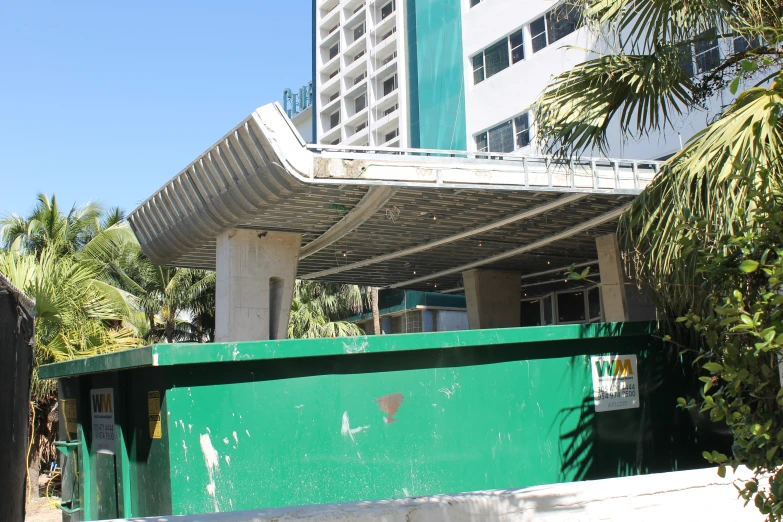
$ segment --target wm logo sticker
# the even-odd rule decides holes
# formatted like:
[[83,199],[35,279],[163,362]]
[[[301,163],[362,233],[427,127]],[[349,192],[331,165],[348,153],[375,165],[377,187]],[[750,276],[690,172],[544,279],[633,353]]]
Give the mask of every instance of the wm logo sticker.
[[92,394],[92,409],[93,413],[113,413],[113,402],[111,393],[101,393],[97,394]]
[[597,374],[599,378],[610,377],[618,377],[633,376],[634,374],[632,362],[630,358],[618,358],[610,361],[604,359],[594,362]]

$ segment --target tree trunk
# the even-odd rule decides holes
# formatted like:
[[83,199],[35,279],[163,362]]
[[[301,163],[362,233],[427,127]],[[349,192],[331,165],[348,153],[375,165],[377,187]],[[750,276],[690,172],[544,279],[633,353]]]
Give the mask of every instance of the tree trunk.
[[39,481],[41,465],[40,452],[39,446],[37,442],[39,437],[34,434],[35,441],[32,446],[30,452],[30,456],[28,464],[28,476],[27,493],[28,499],[34,499],[39,497],[39,489],[38,485]]
[[374,332],[376,335],[380,335],[382,333],[380,323],[379,307],[378,288],[374,286],[371,290],[372,311]]

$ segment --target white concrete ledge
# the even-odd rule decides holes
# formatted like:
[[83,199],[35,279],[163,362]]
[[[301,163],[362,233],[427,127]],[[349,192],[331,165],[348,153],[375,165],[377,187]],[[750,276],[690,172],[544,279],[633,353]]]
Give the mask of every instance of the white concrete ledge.
[[153,517],[140,519],[128,519],[124,522],[267,522],[319,521],[342,522],[446,522],[469,521],[539,522],[671,522],[705,520],[740,522],[760,522],[765,519],[752,504],[744,508],[733,485],[734,480],[746,480],[751,475],[747,469],[741,469],[732,477],[730,470],[725,479],[721,479],[714,468],[688,471],[633,477],[541,486],[517,490],[501,490],[394,500],[387,500],[198,515]]

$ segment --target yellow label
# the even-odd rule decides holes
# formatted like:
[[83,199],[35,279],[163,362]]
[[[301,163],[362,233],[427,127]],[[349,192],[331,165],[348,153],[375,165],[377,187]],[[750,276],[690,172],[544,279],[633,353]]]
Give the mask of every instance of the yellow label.
[[76,436],[78,431],[77,428],[77,407],[75,399],[65,399],[61,401],[61,409],[65,422],[66,433],[70,436]]
[[149,425],[149,431],[151,439],[159,439],[162,437],[161,422],[161,417],[160,412],[161,408],[160,403],[160,392],[156,391],[148,392],[148,403]]
[[150,437],[153,439],[159,439],[162,437],[161,424],[161,419],[159,414],[155,415],[149,415],[149,427]]

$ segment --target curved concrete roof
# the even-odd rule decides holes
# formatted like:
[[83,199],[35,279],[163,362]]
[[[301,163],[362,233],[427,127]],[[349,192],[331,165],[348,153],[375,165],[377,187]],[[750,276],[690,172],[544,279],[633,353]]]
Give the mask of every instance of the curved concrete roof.
[[612,231],[623,208],[655,177],[657,162],[589,158],[561,164],[542,157],[462,152],[305,145],[280,106],[273,103],[256,110],[130,214],[129,220],[145,252],[157,263],[211,269],[215,268],[215,237],[230,227],[297,232],[304,235],[298,277],[371,285],[429,289],[461,286],[460,271],[469,268],[487,266],[535,272],[596,259],[594,236]]

